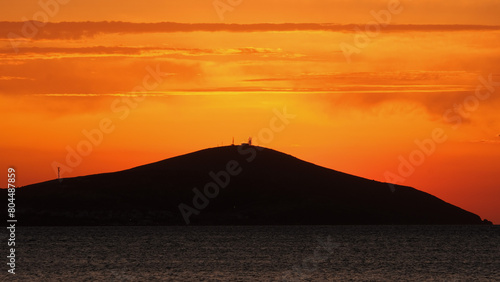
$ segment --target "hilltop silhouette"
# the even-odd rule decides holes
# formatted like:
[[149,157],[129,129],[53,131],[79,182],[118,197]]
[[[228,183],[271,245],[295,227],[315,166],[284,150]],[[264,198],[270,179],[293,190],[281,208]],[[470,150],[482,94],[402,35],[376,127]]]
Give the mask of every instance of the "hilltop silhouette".
[[184,225],[188,223],[194,225],[265,225],[269,224],[284,225],[307,224],[483,224],[480,217],[428,194],[410,187],[396,185],[393,193],[386,183],[366,179],[318,166],[274,150],[250,145],[211,148],[118,172],[48,181],[19,188],[16,192],[17,217],[22,219],[23,225]]

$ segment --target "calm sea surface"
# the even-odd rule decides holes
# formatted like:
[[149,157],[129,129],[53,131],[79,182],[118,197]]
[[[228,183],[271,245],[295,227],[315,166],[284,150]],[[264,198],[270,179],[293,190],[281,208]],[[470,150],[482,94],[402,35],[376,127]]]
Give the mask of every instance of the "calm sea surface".
[[301,281],[366,280],[374,281],[393,280],[413,280],[462,281],[467,280],[500,281],[500,226],[282,226],[188,227],[19,227],[16,231],[16,275],[8,274],[6,233],[2,232],[2,270],[0,281],[178,281]]

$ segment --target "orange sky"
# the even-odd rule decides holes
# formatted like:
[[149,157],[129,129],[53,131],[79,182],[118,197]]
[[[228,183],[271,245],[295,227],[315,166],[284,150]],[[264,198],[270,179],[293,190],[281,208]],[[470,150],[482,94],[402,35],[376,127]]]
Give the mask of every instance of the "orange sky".
[[[62,165],[64,177],[120,170],[204,148],[230,144],[233,135],[238,143],[251,136],[261,145],[279,150],[323,166],[372,179],[386,182],[388,174],[401,183],[427,192],[500,224],[500,177],[500,117],[500,1],[437,1],[323,0],[275,1],[166,1],[146,0],[138,6],[137,1],[47,0],[45,9],[36,1],[3,1],[0,6],[0,133],[1,168],[16,167],[18,185],[24,185],[56,178],[54,164]],[[295,116],[285,128],[268,141],[259,135],[276,113],[284,109]],[[416,144],[433,137],[435,130],[441,130],[443,142],[434,142],[428,155]],[[402,160],[417,160],[408,176],[397,171]],[[68,151],[79,149],[86,154],[78,159],[67,159]],[[6,183],[6,175],[1,175],[0,183]]]

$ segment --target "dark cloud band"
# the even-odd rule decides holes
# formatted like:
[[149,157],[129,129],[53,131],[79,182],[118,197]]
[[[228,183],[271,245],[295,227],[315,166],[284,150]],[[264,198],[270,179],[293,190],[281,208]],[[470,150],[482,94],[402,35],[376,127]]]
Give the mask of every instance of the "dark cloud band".
[[[262,32],[307,31],[352,32],[358,32],[359,28],[364,28],[366,25],[348,24],[297,23],[285,23],[275,24],[271,23],[245,24],[203,23],[175,23],[171,22],[149,23],[115,22],[74,22],[46,23],[34,21],[28,21],[24,22],[0,22],[0,39],[14,39],[18,38],[39,39],[77,39],[87,37],[92,37],[101,34],[134,33],[161,33],[184,32]],[[383,27],[383,32],[444,32],[467,31],[496,31],[500,30],[500,26],[482,25],[428,25],[394,24]]]

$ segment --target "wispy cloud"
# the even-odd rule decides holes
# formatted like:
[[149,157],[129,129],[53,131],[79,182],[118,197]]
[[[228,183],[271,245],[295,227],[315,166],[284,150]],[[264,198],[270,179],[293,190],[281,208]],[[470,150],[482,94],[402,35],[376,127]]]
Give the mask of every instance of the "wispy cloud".
[[16,50],[12,48],[0,48],[0,57],[8,59],[54,59],[67,58],[90,57],[115,56],[140,57],[179,56],[185,56],[189,57],[194,56],[231,55],[262,55],[268,57],[268,55],[285,55],[281,49],[261,48],[248,47],[244,48],[222,48],[212,49],[190,48],[169,48],[142,46],[122,47],[124,46],[93,46],[89,47],[21,47]]
[[500,140],[496,139],[482,139],[480,140],[471,140],[467,142],[470,143],[475,143],[492,144],[500,144]]
[[16,76],[0,76],[0,80],[27,80],[31,78],[26,77]]

